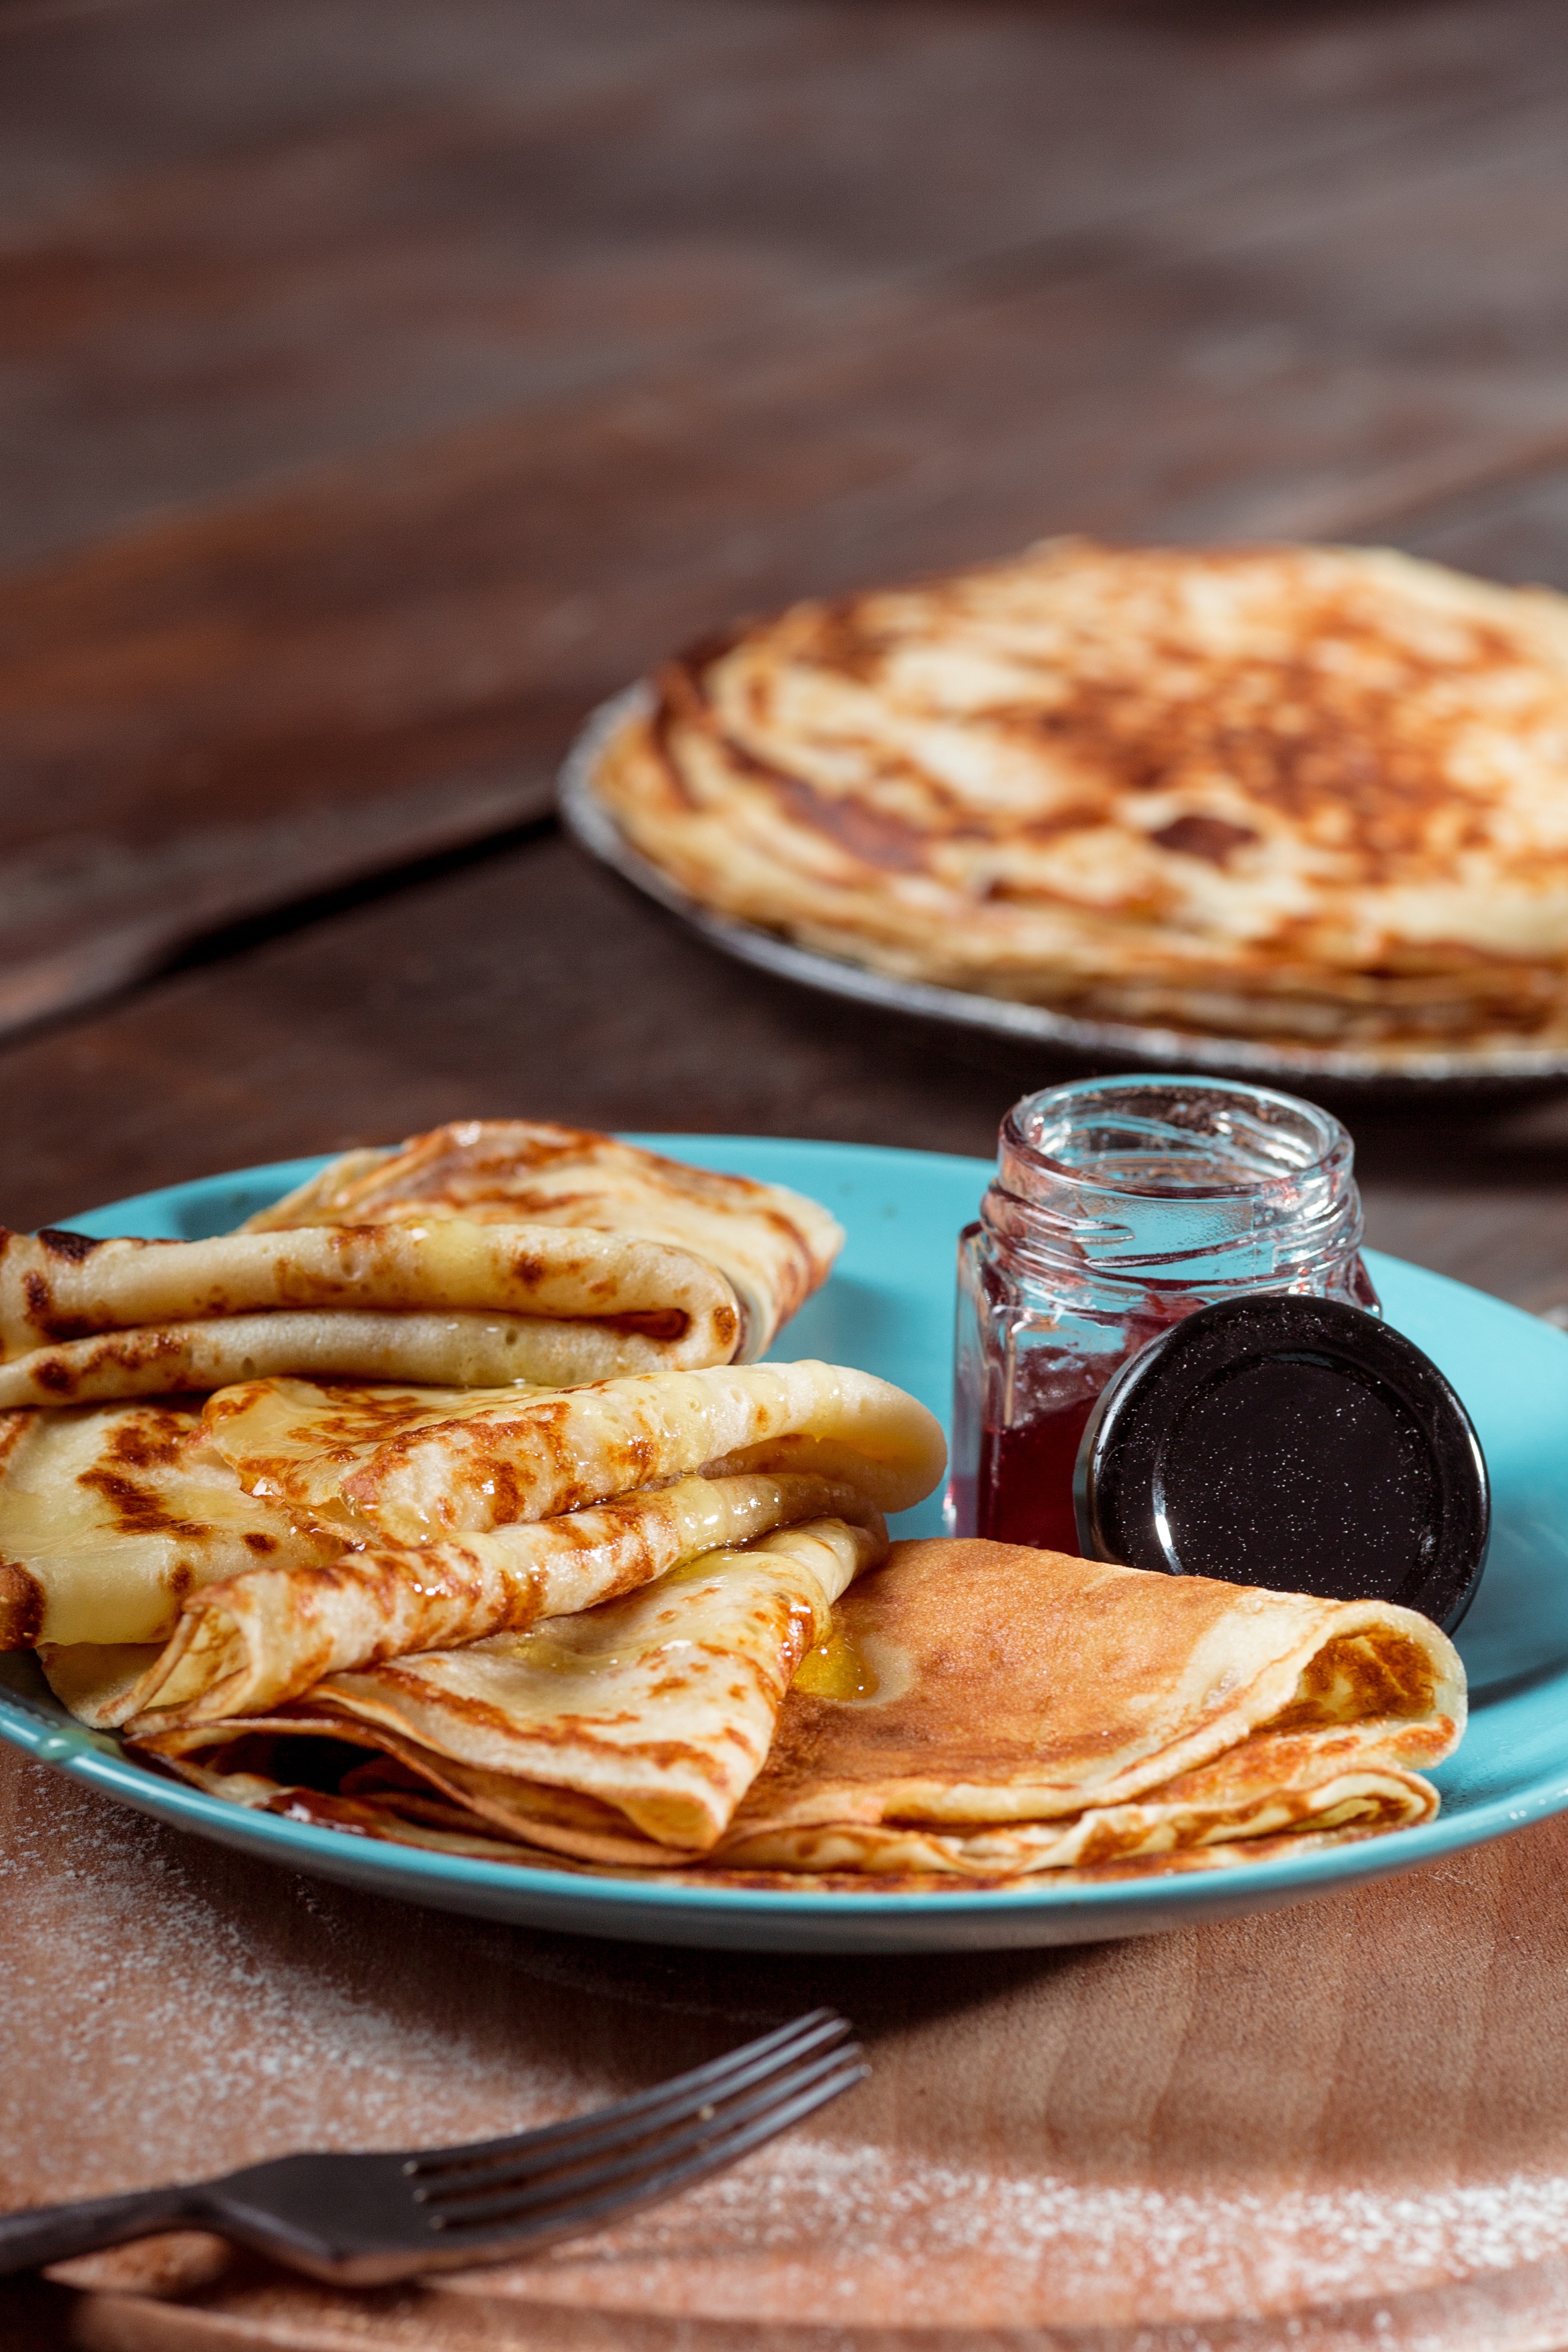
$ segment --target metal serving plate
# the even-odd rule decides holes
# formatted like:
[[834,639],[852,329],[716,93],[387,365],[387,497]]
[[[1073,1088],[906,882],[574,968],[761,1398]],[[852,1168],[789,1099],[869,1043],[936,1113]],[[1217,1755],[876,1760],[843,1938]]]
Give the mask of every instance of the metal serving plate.
[[1245,1076],[1310,1091],[1314,1086],[1386,1091],[1460,1086],[1499,1087],[1568,1078],[1568,1048],[1516,1046],[1383,1052],[1325,1048],[1072,1017],[1040,1007],[900,978],[796,945],[778,933],[714,912],[691,897],[631,844],[597,795],[595,777],[603,749],[622,720],[650,707],[651,688],[642,680],[599,707],[587,720],[563,766],[558,786],[563,822],[581,846],[722,951],[746,963],[805,986],[907,1015],[1043,1045],[1102,1067],[1173,1068]]

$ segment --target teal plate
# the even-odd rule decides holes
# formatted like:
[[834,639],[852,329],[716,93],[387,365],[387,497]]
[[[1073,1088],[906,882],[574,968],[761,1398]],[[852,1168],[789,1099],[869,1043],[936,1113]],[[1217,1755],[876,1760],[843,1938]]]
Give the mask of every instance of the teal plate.
[[[658,1942],[768,1950],[880,1951],[1022,1947],[1097,1940],[1289,1904],[1409,1869],[1568,1808],[1568,1338],[1516,1308],[1403,1262],[1373,1253],[1370,1263],[1389,1318],[1438,1361],[1476,1420],[1493,1476],[1495,1519],[1489,1567],[1458,1640],[1471,1681],[1471,1725],[1458,1755],[1437,1772],[1444,1809],[1435,1822],[1360,1844],[1199,1875],[1057,1888],[1037,1881],[1005,1891],[892,1894],[709,1888],[564,1875],[540,1868],[444,1856],[240,1810],[163,1777],[129,1759],[111,1737],[86,1732],[54,1702],[30,1656],[0,1658],[0,1736],[124,1803],[270,1862],[441,1908],[566,1930]],[[852,1363],[898,1381],[946,1418],[955,1234],[973,1215],[992,1171],[984,1161],[871,1148],[744,1138],[638,1137],[700,1164],[791,1184],[829,1205],[849,1236],[833,1281],[789,1326],[780,1353]],[[323,1164],[310,1160],[211,1178],[124,1202],[71,1221],[81,1231],[188,1238],[225,1232]],[[935,1499],[896,1524],[908,1536],[941,1531]]]

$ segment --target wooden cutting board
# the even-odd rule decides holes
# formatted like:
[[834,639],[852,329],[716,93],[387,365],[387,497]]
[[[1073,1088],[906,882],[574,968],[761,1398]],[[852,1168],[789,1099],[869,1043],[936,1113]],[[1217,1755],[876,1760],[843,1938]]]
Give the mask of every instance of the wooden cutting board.
[[0,1752],[0,1941],[6,2021],[0,2106],[5,2201],[36,2202],[213,2171],[300,2146],[382,2147],[470,2137],[551,2119],[678,2072],[819,2000],[839,2005],[867,2038],[874,2076],[811,2125],[672,2205],[529,2263],[453,2275],[426,2287],[354,2294],[321,2289],[192,2234],[62,2267],[64,2341],[106,2352],[528,2347],[528,2352],[717,2352],[729,2346],[805,2352],[1012,2344],[1088,2352],[1262,2352],[1262,2347],[1551,2347],[1568,2341],[1568,1823],[1547,1825],[1363,1892],[1180,1934],[1068,1950],[919,1958],[774,1958],[622,1946],[446,1917],[276,1871],[156,1825],[6,1751]]

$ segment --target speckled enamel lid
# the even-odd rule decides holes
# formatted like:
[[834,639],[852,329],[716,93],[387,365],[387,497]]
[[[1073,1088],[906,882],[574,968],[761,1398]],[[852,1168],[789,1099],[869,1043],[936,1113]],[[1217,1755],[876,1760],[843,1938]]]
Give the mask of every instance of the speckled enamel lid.
[[1340,1599],[1379,1599],[1416,1609],[1451,1633],[1468,1608],[1484,1568],[1490,1520],[1488,1469],[1471,1421],[1451,1384],[1417,1347],[1374,1315],[1338,1302],[1289,1295],[1256,1294],[1196,1310],[1124,1364],[1099,1399],[1078,1453],[1075,1489],[1079,1538],[1084,1555],[1177,1574],[1194,1574]]

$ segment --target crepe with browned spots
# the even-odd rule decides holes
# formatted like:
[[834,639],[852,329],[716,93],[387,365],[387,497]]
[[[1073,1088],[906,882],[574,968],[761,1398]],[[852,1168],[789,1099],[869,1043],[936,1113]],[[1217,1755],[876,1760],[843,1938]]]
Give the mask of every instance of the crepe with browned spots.
[[56,1405],[131,1395],[210,1391],[243,1378],[286,1373],[493,1386],[514,1381],[559,1386],[654,1368],[728,1362],[743,1337],[741,1306],[725,1275],[690,1253],[626,1234],[431,1217],[426,1223],[242,1233],[197,1241],[104,1240],[48,1229],[33,1237],[0,1230],[0,1406]]
[[[883,1511],[908,1508],[933,1489],[946,1464],[945,1440],[933,1415],[893,1384],[855,1369],[806,1360],[658,1372],[563,1391],[496,1399],[437,1423],[385,1436],[340,1483],[343,1503],[364,1526],[396,1542],[420,1544],[579,1508],[585,1504],[718,1465],[846,1479]],[[214,1408],[215,1442],[233,1453],[247,1443],[245,1418],[219,1421],[223,1407]]]
[[41,1412],[0,1412],[0,1651],[51,1643],[137,1643],[154,1640],[172,1630],[184,1603],[201,1589],[265,1563],[289,1572],[321,1567],[342,1549],[342,1538],[269,1498],[246,1491],[233,1470],[207,1446],[199,1412],[161,1400]]
[[[744,1647],[744,1568],[702,1560],[635,1596],[527,1635],[331,1679],[269,1719],[148,1736],[149,1748],[230,1797],[373,1835],[459,1851],[515,1839],[516,1856],[690,1874],[692,1882],[855,1886],[1000,1885],[1047,1872],[1063,1880],[1230,1865],[1366,1838],[1431,1818],[1438,1797],[1422,1771],[1453,1751],[1466,1722],[1464,1670],[1446,1636],[1411,1611],[1150,1573],[975,1539],[904,1544],[847,1588],[800,1661],[761,1762],[753,1685],[703,1672],[698,1708],[683,1657],[694,1642],[711,1659]],[[731,1803],[692,1804],[702,1774]],[[733,1561],[796,1549],[780,1537]]]
[[[926,1496],[942,1476],[946,1450],[935,1418],[899,1389],[854,1370],[808,1362],[650,1374],[565,1391],[451,1391],[258,1381],[217,1392],[189,1428],[182,1454],[236,1513],[296,1531],[303,1552],[261,1565],[241,1553],[187,1591],[151,1591],[132,1631],[118,1588],[121,1535],[100,1516],[87,1576],[64,1632],[49,1615],[22,1639],[41,1641],[50,1682],[79,1717],[99,1726],[207,1722],[281,1704],[333,1673],[570,1615],[642,1585],[697,1556],[831,1513],[866,1527]],[[56,1574],[47,1508],[36,1524],[14,1521],[17,1571],[48,1599]],[[110,1424],[120,1407],[79,1415],[83,1429]],[[0,1545],[6,1539],[8,1484],[0,1473]]]
[[817,1203],[785,1187],[695,1167],[589,1130],[521,1120],[468,1120],[439,1128],[396,1148],[351,1151],[278,1204],[252,1217],[246,1230],[270,1231],[300,1225],[418,1223],[435,1217],[626,1234],[695,1256],[721,1271],[739,1303],[742,1328],[729,1356],[700,1360],[753,1360],[764,1353],[788,1318],[826,1278],[845,1238],[837,1222]]
[[[887,1550],[880,1525],[856,1526],[826,1517],[775,1533],[744,1549],[720,1549],[670,1572],[633,1595],[525,1633],[327,1679],[291,1708],[253,1722],[165,1730],[135,1726],[139,1745],[239,1802],[274,1802],[279,1745],[308,1737],[372,1748],[389,1761],[393,1781],[466,1807],[480,1832],[489,1823],[546,1847],[599,1862],[680,1861],[714,1845],[766,1755],[781,1705],[801,1659],[826,1633],[833,1602],[853,1577]],[[388,1780],[388,1764],[376,1764],[364,1785]]]
[[1191,1577],[1178,1578],[977,1539],[902,1546],[888,1567],[847,1595],[835,1619],[835,1646],[811,1661],[785,1708],[773,1750],[725,1843],[724,1860],[737,1868],[991,1875],[1100,1864],[1259,1836],[1350,1829],[1369,1834],[1430,1818],[1438,1798],[1420,1771],[1453,1751],[1467,1719],[1464,1670],[1448,1639],[1416,1612],[1374,1601],[1342,1602]]
[[1002,562],[918,584],[793,607],[671,662],[597,757],[593,787],[634,845],[699,902],[834,955],[898,975],[1105,1019],[1400,1053],[1415,1045],[1568,1039],[1568,600],[1543,590],[1502,589],[1388,551],[1327,547],[1118,548],[1063,538]]

